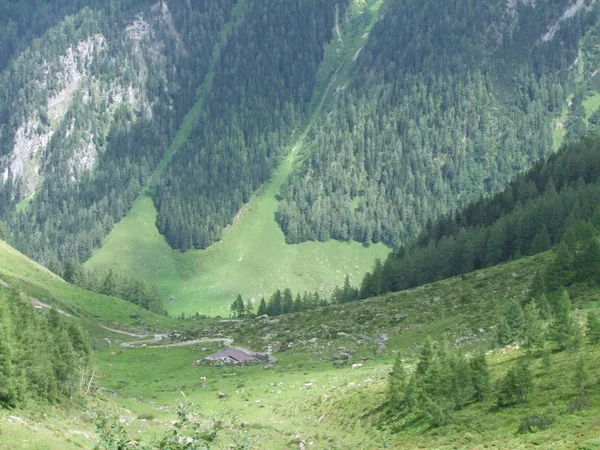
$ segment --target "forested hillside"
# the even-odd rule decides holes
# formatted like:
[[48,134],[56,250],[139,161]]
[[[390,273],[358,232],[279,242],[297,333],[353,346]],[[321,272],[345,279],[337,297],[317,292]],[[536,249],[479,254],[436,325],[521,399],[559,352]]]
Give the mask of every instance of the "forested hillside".
[[69,258],[84,260],[98,247],[115,222],[124,216],[168,146],[183,117],[195,100],[196,90],[204,79],[219,31],[231,12],[233,0],[190,2],[112,2],[90,7],[64,19],[18,56],[0,76],[0,161],[4,184],[1,188],[0,213],[9,223],[15,245],[44,264],[55,266]]
[[247,3],[244,21],[236,29],[223,50],[220,64],[216,71],[213,89],[187,147],[176,154],[166,176],[159,185],[155,199],[158,212],[157,226],[172,247],[184,250],[205,248],[220,238],[223,227],[230,223],[243,204],[248,202],[255,190],[271,176],[273,167],[279,162],[283,147],[290,142],[294,131],[306,120],[319,66],[323,58],[325,43],[331,39],[335,16],[343,13],[344,1],[330,1],[304,0],[289,2],[274,0],[258,0]]
[[427,221],[469,203],[481,195],[497,192],[515,175],[552,151],[552,127],[562,112],[573,86],[580,85],[580,94],[575,99],[566,123],[568,139],[576,139],[586,132],[581,106],[589,87],[593,87],[598,67],[598,3],[591,1],[557,1],[553,2],[456,0],[448,2],[403,0],[389,3],[357,58],[350,82],[330,113],[312,133],[304,162],[288,180],[277,218],[290,244],[308,240],[351,239],[366,243],[382,241],[392,246],[398,246],[415,236]]
[[35,310],[27,296],[21,296],[15,291],[7,292],[3,288],[0,292],[0,408],[22,406],[29,400],[54,403],[81,393],[85,393],[86,385],[84,381],[90,377],[90,348],[86,337],[78,325],[61,317],[55,310],[50,310],[49,314],[43,314]]
[[[419,239],[391,254],[383,264],[378,263],[372,272],[363,279],[360,295],[365,298],[385,292],[402,290],[476,270],[519,258],[544,252],[557,245],[560,270],[574,270],[583,274],[596,267],[591,262],[598,251],[594,243],[588,242],[600,232],[600,137],[594,137],[565,147],[558,153],[539,163],[527,173],[518,177],[496,196],[476,202],[455,214],[450,214],[435,222],[429,221]],[[547,284],[557,287],[570,284],[553,273],[547,280]],[[587,252],[576,252],[578,242],[585,242],[584,247],[592,253],[592,260]]]
[[[294,172],[284,184],[276,218],[289,244],[334,239],[399,247],[418,234],[428,221],[468,204],[482,195],[496,194],[513,177],[547,155],[562,141],[572,142],[599,128],[598,97],[600,60],[598,27],[599,3],[592,0],[478,2],[473,0],[368,2],[352,16],[344,13],[357,5],[347,0],[243,1],[227,0],[187,2],[111,0],[100,4],[81,2],[26,2],[17,9],[5,5],[0,40],[0,216],[13,244],[42,263],[59,271],[67,259],[86,260],[131,207],[162,160],[162,168],[150,190],[158,214],[155,224],[173,249],[205,249],[222,238],[222,233],[282,160],[285,147],[298,140],[307,123],[315,124],[297,148],[300,158],[289,161]],[[328,96],[323,114],[316,114],[310,103],[326,86],[318,85],[317,75],[326,58],[325,49],[332,38],[339,40],[338,55],[344,51],[344,38],[377,21],[374,29],[359,36],[366,41],[343,70],[344,86],[336,86],[334,98]],[[184,116],[196,103],[201,92],[200,115],[188,140],[164,159]],[[337,78],[333,63],[320,82]],[[241,10],[234,26],[228,31],[234,8]]]

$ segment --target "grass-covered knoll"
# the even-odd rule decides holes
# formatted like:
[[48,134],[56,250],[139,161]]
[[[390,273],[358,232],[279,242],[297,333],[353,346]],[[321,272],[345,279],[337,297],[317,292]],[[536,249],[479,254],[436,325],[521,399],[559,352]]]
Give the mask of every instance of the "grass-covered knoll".
[[[219,367],[196,366],[194,362],[219,349],[216,343],[177,348],[135,348],[113,354],[108,350],[95,354],[104,389],[119,394],[117,402],[131,410],[126,416],[130,429],[141,430],[139,435],[147,439],[170,422],[182,391],[208,416],[225,411],[229,437],[242,433],[255,440],[254,448],[298,448],[301,441],[318,448],[481,448],[493,442],[497,448],[529,448],[535,445],[564,449],[591,448],[597,436],[597,404],[599,400],[600,350],[585,343],[579,352],[569,351],[552,354],[551,372],[544,373],[542,357],[534,357],[531,365],[534,375],[535,393],[525,405],[496,409],[494,396],[481,404],[470,404],[455,414],[451,425],[431,429],[424,426],[398,428],[399,420],[386,414],[387,378],[398,352],[404,357],[408,368],[412,368],[420,345],[426,336],[468,351],[477,348],[490,349],[495,341],[494,327],[510,300],[525,301],[534,275],[545,268],[552,256],[546,253],[407,291],[365,301],[269,319],[199,324],[190,337],[228,336],[235,339],[234,345],[260,350],[271,348],[278,360],[270,370],[261,366]],[[596,285],[579,284],[571,288],[575,320],[582,321],[586,310],[597,309],[600,293]],[[572,414],[569,409],[578,392],[572,380],[577,358],[584,358],[590,376],[585,388],[590,405]],[[497,350],[489,355],[493,380],[498,379],[525,354],[521,351],[512,349],[505,352]],[[529,414],[551,415],[554,422],[548,429],[519,435],[515,433],[523,420]],[[150,425],[137,419],[148,415],[157,418],[157,424]],[[361,369],[351,369],[353,363],[365,364]],[[217,392],[227,392],[227,397],[219,400]]]
[[174,327],[178,324],[175,320],[152,313],[123,300],[98,294],[78,288],[67,283],[59,277],[42,266],[28,258],[0,239],[0,278],[12,288],[71,314],[84,321],[87,328],[97,328],[95,322],[105,323],[116,322],[123,324],[138,324],[140,319],[149,326],[163,327]]
[[[382,244],[366,247],[360,244],[331,241],[324,243],[310,242],[297,245],[286,245],[284,236],[274,219],[277,209],[279,188],[289,175],[303,149],[304,138],[315,121],[321,120],[325,103],[342,85],[355,55],[377,17],[378,2],[368,3],[371,12],[370,21],[361,25],[352,35],[340,35],[335,32],[331,43],[327,45],[324,62],[319,70],[317,88],[311,104],[311,116],[305,130],[300,133],[295,143],[288,148],[286,157],[275,170],[270,180],[252,200],[242,208],[232,224],[223,231],[223,239],[205,250],[182,253],[171,249],[155,225],[157,212],[149,195],[143,195],[137,200],[129,214],[116,226],[106,239],[103,246],[86,264],[88,268],[104,270],[111,268],[157,284],[165,300],[173,295],[175,302],[165,305],[171,314],[227,314],[229,306],[239,293],[245,298],[254,298],[256,307],[262,295],[267,296],[279,288],[288,287],[295,292],[316,291],[328,295],[336,284],[341,284],[347,273],[356,284],[377,258],[384,258],[390,250]],[[177,147],[186,141],[191,131],[191,127],[183,127],[172,145]],[[360,16],[364,12],[360,2],[353,2],[349,17]]]

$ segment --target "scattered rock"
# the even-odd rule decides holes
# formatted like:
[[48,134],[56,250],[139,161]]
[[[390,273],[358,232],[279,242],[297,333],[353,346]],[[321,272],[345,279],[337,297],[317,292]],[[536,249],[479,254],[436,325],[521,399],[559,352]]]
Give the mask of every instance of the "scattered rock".
[[477,279],[483,278],[484,276],[484,274],[482,273],[478,273],[476,276]]
[[394,316],[394,320],[398,322],[405,320],[407,317],[407,315],[402,313],[399,313]]
[[257,320],[262,320],[267,319],[269,318],[268,314],[263,314],[265,315],[258,316],[254,319]]
[[377,356],[378,355],[384,352],[387,348],[384,343],[380,343],[376,351]]
[[15,416],[11,416],[8,418],[8,422],[14,423],[25,424],[25,422],[22,418]]
[[337,361],[346,361],[350,359],[350,354],[349,354],[345,352],[341,352],[333,355],[333,359]]
[[315,343],[317,342],[317,338],[315,337],[312,338],[307,342],[311,343]]

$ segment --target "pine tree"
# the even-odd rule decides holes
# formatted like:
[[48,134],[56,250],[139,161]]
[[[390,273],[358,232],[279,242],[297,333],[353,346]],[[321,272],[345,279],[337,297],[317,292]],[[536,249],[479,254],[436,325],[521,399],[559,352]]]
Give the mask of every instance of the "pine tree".
[[282,300],[283,296],[282,295],[281,290],[278,289],[271,297],[268,304],[267,308],[267,312],[270,316],[274,316],[281,315],[283,309]]
[[541,229],[535,237],[531,244],[529,251],[529,255],[534,255],[550,250],[551,246],[552,246],[550,236],[547,228],[545,224],[544,224]]
[[298,293],[294,302],[294,312],[301,312],[303,308],[303,304],[302,299],[299,293]]
[[498,381],[497,386],[497,402],[498,406],[508,406],[521,403],[526,402],[532,393],[534,389],[533,375],[529,367],[529,362],[525,359],[521,359],[516,366],[511,368],[503,378]]
[[17,405],[17,395],[15,383],[15,379],[16,375],[13,361],[16,342],[13,335],[12,324],[8,309],[6,305],[6,301],[0,292],[0,406],[4,405],[6,406],[13,407]]
[[288,288],[286,288],[283,293],[282,308],[282,312],[283,314],[287,314],[292,313],[294,309],[294,305],[293,296],[291,290]]
[[248,317],[252,317],[252,316],[254,312],[254,307],[252,302],[249,298],[246,303],[245,310],[245,315]]
[[389,376],[388,391],[388,395],[391,408],[395,411],[402,411],[405,407],[405,399],[406,391],[409,381],[409,377],[406,372],[403,361],[400,354],[396,358],[392,371]]
[[267,314],[267,307],[264,296],[263,298],[262,296],[257,313],[258,316],[262,316],[266,314]]

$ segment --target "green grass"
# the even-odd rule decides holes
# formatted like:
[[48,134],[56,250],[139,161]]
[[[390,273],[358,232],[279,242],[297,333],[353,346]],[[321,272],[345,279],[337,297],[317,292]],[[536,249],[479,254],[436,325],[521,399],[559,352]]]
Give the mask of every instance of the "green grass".
[[181,323],[174,320],[149,312],[123,300],[98,294],[78,288],[67,283],[44,267],[26,257],[0,239],[0,279],[9,284],[10,288],[15,288],[32,297],[37,298],[51,305],[68,312],[80,318],[85,322],[86,328],[96,328],[96,321],[107,323],[118,322],[122,324],[133,324],[137,322],[129,316],[137,314],[146,324],[161,327],[175,327]]
[[585,109],[586,117],[586,122],[592,114],[600,108],[600,93],[596,93],[596,94],[586,98],[583,103]]
[[[131,410],[130,417],[148,413],[157,417],[156,431],[164,429],[172,418],[182,392],[208,416],[225,414],[226,440],[236,433],[245,432],[257,439],[256,448],[297,448],[299,439],[315,443],[314,449],[383,448],[411,449],[416,448],[460,449],[465,448],[528,448],[585,449],[598,438],[600,389],[600,347],[585,346],[578,354],[570,351],[554,354],[552,373],[543,375],[540,357],[533,360],[536,388],[535,395],[528,404],[496,410],[493,398],[482,404],[473,404],[458,412],[453,423],[439,429],[413,428],[405,430],[395,428],[395,421],[384,414],[387,378],[397,351],[401,352],[409,365],[413,364],[418,344],[428,335],[465,348],[490,348],[494,337],[492,327],[509,300],[524,300],[534,272],[544,269],[550,254],[543,254],[403,292],[388,295],[355,304],[333,306],[321,310],[279,317],[275,320],[248,320],[241,325],[233,323],[200,324],[192,334],[204,336],[224,335],[234,337],[236,345],[260,350],[271,344],[279,361],[268,371],[260,365],[241,367],[218,367],[196,366],[193,362],[218,349],[216,344],[166,349],[129,349],[114,355],[108,350],[98,352],[95,356],[104,389],[117,394],[117,404]],[[567,410],[576,393],[572,380],[575,362],[580,355],[586,359],[590,378],[587,388],[590,406],[574,414]],[[580,285],[571,289],[576,317],[581,320],[585,309],[599,307],[599,286]],[[522,435],[515,434],[521,419],[530,413],[544,413],[549,410],[556,414],[556,421],[548,430]],[[504,353],[496,350],[490,354],[493,378],[497,379],[524,354],[519,350]],[[336,367],[331,358],[341,346],[352,351],[351,364],[370,356],[362,369],[354,370],[348,365]],[[387,332],[389,339],[383,354],[375,355],[375,336]],[[292,349],[278,352],[278,345],[292,342]],[[407,316],[400,322],[393,320],[398,311]],[[146,425],[136,422],[129,429],[135,430]],[[227,392],[227,398],[218,399],[217,392]],[[247,422],[251,425],[242,431],[240,422]],[[200,377],[206,377],[206,387],[200,383]],[[153,430],[146,430],[144,435],[150,437]]]
[[[341,284],[348,273],[354,283],[359,283],[364,273],[371,268],[376,258],[385,258],[390,250],[382,244],[366,247],[356,242],[348,243],[333,241],[324,243],[310,242],[294,245],[287,245],[283,234],[273,218],[278,207],[277,197],[281,185],[292,171],[303,150],[303,141],[314,122],[318,119],[336,90],[344,84],[354,55],[365,40],[364,33],[368,32],[377,19],[377,11],[382,1],[352,5],[354,15],[358,14],[367,6],[374,10],[373,20],[355,36],[344,36],[343,51],[336,35],[328,46],[326,56],[318,75],[318,86],[311,104],[312,113],[305,128],[294,144],[287,149],[286,156],[274,172],[270,181],[240,212],[232,225],[225,229],[223,239],[206,250],[183,253],[171,249],[155,227],[156,213],[151,197],[152,185],[164,172],[169,158],[189,137],[196,117],[202,107],[204,95],[188,115],[163,161],[147,187],[124,219],[118,223],[106,239],[101,249],[86,263],[86,267],[104,270],[111,268],[157,284],[164,299],[174,296],[175,302],[166,305],[171,314],[229,314],[229,306],[238,294],[258,302],[262,296],[268,296],[277,289],[289,287],[295,292],[316,291],[328,295],[336,284]],[[210,88],[211,71],[203,88],[206,94]]]

